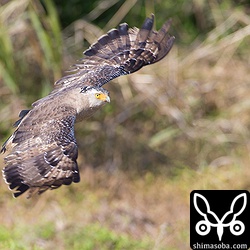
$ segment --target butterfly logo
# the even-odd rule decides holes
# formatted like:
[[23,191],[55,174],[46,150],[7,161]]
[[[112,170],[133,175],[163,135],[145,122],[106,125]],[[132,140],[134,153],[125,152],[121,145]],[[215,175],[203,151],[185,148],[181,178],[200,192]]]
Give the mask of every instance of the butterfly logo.
[[[247,203],[247,197],[246,193],[238,194],[233,200],[230,207],[230,210],[225,213],[220,220],[214,212],[210,210],[210,206],[206,198],[202,195],[198,193],[194,193],[193,200],[194,206],[196,210],[204,219],[196,223],[195,229],[198,234],[202,236],[208,235],[212,227],[217,228],[217,233],[219,240],[221,242],[225,227],[229,227],[231,233],[236,236],[243,234],[245,230],[245,226],[242,221],[236,219],[243,212],[246,207]],[[239,208],[238,204],[240,203],[240,199],[243,199],[243,205]],[[198,200],[200,200],[199,204],[204,206],[198,206]],[[230,222],[224,222],[230,219],[231,218]],[[238,202],[237,207],[235,206]],[[205,211],[203,210],[205,206]]]

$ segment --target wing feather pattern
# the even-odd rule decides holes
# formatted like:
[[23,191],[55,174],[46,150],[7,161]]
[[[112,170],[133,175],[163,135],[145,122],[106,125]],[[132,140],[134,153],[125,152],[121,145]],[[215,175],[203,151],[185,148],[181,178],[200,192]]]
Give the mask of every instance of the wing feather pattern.
[[171,23],[171,20],[167,21],[162,27],[159,32],[152,30],[154,21],[154,15],[152,14],[151,18],[146,18],[146,19],[141,29],[133,28],[134,29],[129,29],[127,24],[125,23],[119,25],[118,29],[112,29],[106,34],[99,38],[97,42],[84,52],[84,57],[79,62],[72,66],[70,71],[72,74],[64,76],[54,84],[63,87],[75,84],[83,84],[87,82],[91,85],[95,85],[100,87],[106,83],[119,76],[132,73],[149,64],[152,64],[160,60],[167,55],[173,45],[175,38],[167,33]]
[[[44,111],[44,106],[38,109],[20,113],[21,118],[18,122],[17,130],[14,133],[6,142],[1,150],[5,151],[9,144],[12,146],[11,152],[5,159],[6,165],[3,170],[4,180],[8,183],[11,190],[14,190],[14,197],[17,197],[29,189],[28,198],[36,193],[40,194],[49,189],[59,188],[62,185],[68,185],[74,182],[79,182],[80,178],[77,163],[77,159],[78,151],[76,141],[74,135],[75,111],[68,107],[58,107],[58,113],[64,112],[60,120],[55,117],[49,117]],[[43,121],[37,124],[38,116],[43,116]]]
[[[117,29],[113,29],[102,36],[88,49],[84,53],[84,57],[77,62],[72,68],[69,75],[64,76],[55,83],[55,89],[47,96],[33,103],[31,110],[24,110],[20,112],[19,119],[14,125],[16,129],[15,131],[2,146],[1,152],[9,151],[10,152],[5,158],[5,167],[2,172],[5,180],[8,184],[10,189],[14,191],[14,195],[16,198],[28,190],[28,198],[37,193],[40,194],[49,189],[53,189],[76,182],[80,182],[80,177],[77,162],[78,150],[76,141],[74,135],[74,123],[92,115],[104,103],[95,104],[97,99],[87,99],[87,91],[95,89],[107,95],[107,91],[102,88],[104,84],[119,76],[132,73],[147,65],[155,63],[165,57],[172,48],[175,38],[167,33],[171,24],[171,20],[167,21],[158,32],[153,30],[154,18],[154,14],[149,18],[147,18],[140,29],[136,28],[129,28],[126,23],[120,24]],[[86,91],[86,95],[82,95]]]

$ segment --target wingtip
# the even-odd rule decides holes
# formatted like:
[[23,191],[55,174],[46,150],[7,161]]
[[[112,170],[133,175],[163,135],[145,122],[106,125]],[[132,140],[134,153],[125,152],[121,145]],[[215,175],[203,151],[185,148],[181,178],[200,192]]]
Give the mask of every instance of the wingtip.
[[171,25],[172,21],[172,18],[170,18],[166,21],[169,22]]
[[0,155],[2,152],[4,154],[6,151],[6,147],[3,145],[0,151]]
[[152,30],[154,22],[154,18],[151,18],[147,17],[144,22],[141,28],[141,30],[148,30],[148,31]]
[[13,135],[9,136],[5,142],[3,144],[1,148],[0,153],[5,153],[7,149],[7,145],[10,140],[12,136]]
[[164,24],[162,27],[166,27],[165,28],[167,32],[170,28],[172,24],[172,18],[169,18]]

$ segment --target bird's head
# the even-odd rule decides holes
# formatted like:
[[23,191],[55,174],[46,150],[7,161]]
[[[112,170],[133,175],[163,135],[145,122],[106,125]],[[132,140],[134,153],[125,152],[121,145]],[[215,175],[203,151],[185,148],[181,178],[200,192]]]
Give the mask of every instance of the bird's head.
[[102,106],[108,102],[110,102],[109,92],[106,90],[100,87],[92,86],[85,86],[87,87],[83,87],[80,92],[83,98],[85,98],[88,100],[88,104],[90,108],[92,108]]
[[77,115],[77,120],[79,121],[89,117],[93,115],[93,113],[107,103],[110,102],[109,92],[106,90],[100,87],[92,86],[85,86],[80,89],[80,91],[75,92],[74,96],[72,100],[72,105],[76,105]]

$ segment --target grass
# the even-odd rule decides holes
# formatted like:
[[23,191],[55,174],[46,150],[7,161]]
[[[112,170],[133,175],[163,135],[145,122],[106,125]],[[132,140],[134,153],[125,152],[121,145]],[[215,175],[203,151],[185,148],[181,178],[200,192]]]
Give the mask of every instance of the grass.
[[[79,146],[79,163],[82,179],[80,183],[48,192],[38,198],[28,200],[23,197],[13,199],[5,183],[0,178],[0,249],[91,249],[141,249],[145,250],[182,249],[189,249],[189,194],[194,189],[250,189],[249,129],[250,125],[249,110],[249,48],[250,21],[243,6],[235,7],[228,2],[221,4],[214,1],[199,6],[205,14],[200,17],[197,5],[193,10],[193,17],[199,17],[201,27],[209,32],[200,34],[192,28],[192,19],[184,23],[182,17],[186,12],[182,11],[180,15],[172,16],[174,23],[173,33],[176,33],[176,44],[166,59],[159,63],[143,69],[138,73],[120,78],[106,86],[111,92],[112,104],[106,106],[91,119],[76,126],[76,135]],[[0,15],[5,24],[0,35],[0,68],[1,72],[0,91],[0,138],[2,142],[12,132],[11,125],[17,118],[19,110],[25,109],[34,101],[47,93],[51,87],[50,83],[59,78],[62,63],[65,69],[81,56],[83,37],[92,43],[100,33],[101,29],[87,20],[79,20],[63,30],[61,39],[60,26],[50,1],[44,1],[47,11],[36,1],[23,1],[21,5],[18,1],[12,1],[0,7]],[[121,5],[120,11],[129,15],[141,6],[139,1],[133,7],[130,13],[127,4]],[[159,10],[159,6],[152,6],[147,2],[148,8]],[[2,168],[4,155],[0,155],[0,165]],[[117,23],[115,15],[110,23]],[[90,20],[95,20],[93,11]],[[187,31],[192,30],[191,35]]]
[[52,248],[61,249],[89,250],[96,249],[105,249],[103,250],[118,249],[149,249],[152,247],[152,243],[150,244],[149,240],[139,241],[132,238],[126,235],[116,234],[109,229],[93,223],[85,226],[71,225],[68,229],[61,231],[56,230],[55,225],[51,222],[46,222],[36,226],[31,230],[25,227],[16,228],[11,230],[5,227],[0,228],[0,246],[2,250],[17,249],[54,249]]
[[192,190],[203,189],[249,189],[249,182],[250,172],[246,164],[240,162],[236,165],[231,165],[217,168],[213,167],[197,171],[188,168],[176,169],[171,178],[156,176],[150,173],[140,177],[129,176],[121,172],[111,174],[101,170],[97,171],[87,167],[82,173],[82,182],[68,187],[63,187],[55,191],[49,192],[37,199],[28,200],[23,197],[19,199],[12,199],[6,185],[1,182],[1,205],[0,212],[5,215],[0,218],[0,243],[1,249],[103,249],[141,249],[145,250],[156,249],[187,249],[189,244],[189,195]]

